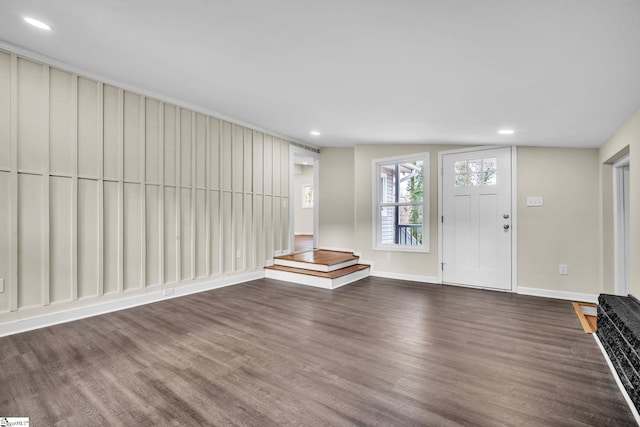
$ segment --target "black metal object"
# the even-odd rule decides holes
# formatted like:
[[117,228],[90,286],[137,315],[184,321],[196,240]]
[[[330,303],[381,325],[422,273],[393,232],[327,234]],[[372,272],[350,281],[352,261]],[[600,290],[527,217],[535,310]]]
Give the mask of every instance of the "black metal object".
[[601,294],[598,299],[597,320],[597,334],[623,385],[636,408],[640,410],[640,302],[632,296],[626,297],[605,294]]
[[396,226],[396,234],[398,237],[397,243],[404,245],[419,246],[421,244],[418,233],[422,226],[421,224],[400,224]]

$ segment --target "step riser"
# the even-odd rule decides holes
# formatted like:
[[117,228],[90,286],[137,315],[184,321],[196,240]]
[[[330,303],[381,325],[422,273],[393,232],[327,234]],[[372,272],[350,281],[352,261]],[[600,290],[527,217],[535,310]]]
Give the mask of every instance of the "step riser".
[[299,284],[327,289],[335,289],[345,285],[369,276],[370,270],[369,268],[358,271],[332,279],[325,278],[295,273],[273,270],[265,270],[265,277],[280,280],[287,281]]
[[326,265],[295,261],[280,259],[275,258],[274,261],[274,265],[278,265],[283,266],[310,270],[323,272],[327,272],[334,271],[339,269],[348,267],[354,265],[358,263],[358,259],[355,259],[341,263],[337,264],[330,265]]

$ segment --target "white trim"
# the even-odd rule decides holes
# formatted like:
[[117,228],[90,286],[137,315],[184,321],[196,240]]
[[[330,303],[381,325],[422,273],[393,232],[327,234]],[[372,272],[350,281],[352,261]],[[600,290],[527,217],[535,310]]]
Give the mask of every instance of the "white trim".
[[437,197],[438,211],[438,247],[438,264],[441,268],[438,269],[438,275],[439,283],[443,283],[442,271],[443,253],[442,224],[442,202],[443,182],[442,178],[443,172],[443,155],[455,154],[507,148],[511,148],[511,235],[512,239],[511,254],[511,287],[508,291],[513,292],[517,292],[518,288],[517,259],[517,242],[518,244],[517,232],[517,146],[497,145],[490,146],[483,146],[469,147],[438,152],[438,193]]
[[629,285],[628,268],[629,264],[628,241],[629,230],[627,230],[626,217],[629,213],[629,202],[625,195],[629,185],[629,179],[625,180],[625,170],[628,175],[630,164],[630,156],[626,155],[615,162],[612,169],[613,175],[613,224],[614,246],[614,291],[616,295],[625,296],[629,295]]
[[[438,188],[437,201],[437,217],[438,231],[437,229],[438,237],[438,261],[437,265],[438,275],[438,283],[442,283],[443,275],[443,249],[442,234],[443,236],[442,222],[443,214],[442,210],[443,188],[443,155],[447,152],[438,152],[437,181]],[[451,151],[457,151],[456,149]]]
[[512,148],[516,146],[510,145],[482,145],[478,146],[470,146],[462,148],[455,149],[442,151],[437,153],[440,157],[440,153],[447,154],[456,154],[463,153],[471,151],[478,151],[491,150],[511,147]]
[[632,413],[637,424],[640,425],[640,415],[633,402],[629,396],[620,379],[618,374],[614,367],[597,334],[591,334],[594,338],[598,346],[604,357],[617,385],[620,390]]
[[295,252],[295,204],[298,200],[294,189],[295,167],[294,167],[296,158],[309,158],[313,159],[313,190],[314,194],[313,215],[313,248],[318,248],[319,212],[319,178],[320,154],[306,150],[300,147],[289,145],[289,234],[289,247],[291,253]]
[[0,324],[0,337],[6,336],[90,317],[170,299],[238,284],[265,277],[264,270],[221,278],[210,281],[174,288],[173,294],[164,295],[164,290],[159,287],[157,292],[86,306],[71,309],[59,312],[12,321]]
[[519,287],[517,293],[523,295],[535,296],[542,297],[575,301],[582,302],[597,303],[598,294],[591,294],[572,292],[561,291],[546,289],[523,287]]
[[319,210],[320,204],[320,180],[319,176],[320,162],[320,153],[314,153],[313,172],[313,186],[314,195],[313,218],[313,248],[317,248],[319,244],[319,220],[320,214]]
[[442,284],[445,286],[451,286],[467,288],[473,289],[490,291],[499,292],[512,293],[512,291],[510,290],[498,288],[484,287],[475,285],[463,284],[455,283],[443,282]]
[[401,280],[434,284],[441,284],[439,277],[408,274],[402,273],[388,272],[376,270],[372,269],[370,276],[385,278]]
[[625,155],[613,163],[613,167],[619,168],[620,167],[630,166],[630,155],[628,154]]
[[310,148],[318,149],[318,147],[304,141],[269,130],[251,124],[220,113],[204,106],[198,105],[154,91],[102,75],[84,68],[76,66],[30,50],[13,45],[4,41],[0,41],[0,48],[25,58],[34,60],[74,74],[117,87],[150,98],[207,115],[269,135],[306,146]]
[[518,270],[517,266],[518,254],[518,212],[517,208],[518,204],[517,191],[517,147],[512,145],[511,150],[512,165],[511,176],[512,180],[511,184],[512,198],[511,214],[512,248],[511,254],[512,266],[512,275],[511,292],[518,292]]
[[426,254],[431,252],[429,250],[425,250],[422,246],[417,246],[394,244],[382,244],[372,248],[373,251],[392,252],[417,253],[422,253]]
[[316,287],[326,289],[334,289],[356,281],[369,276],[370,268],[357,271],[332,279],[291,272],[268,269],[265,270],[265,277],[272,279],[279,280],[302,285]]

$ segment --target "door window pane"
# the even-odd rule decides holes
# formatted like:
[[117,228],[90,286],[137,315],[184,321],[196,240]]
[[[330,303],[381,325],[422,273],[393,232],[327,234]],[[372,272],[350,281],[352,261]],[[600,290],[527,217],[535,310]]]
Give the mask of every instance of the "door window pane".
[[477,173],[473,173],[468,175],[468,186],[476,186],[481,185],[481,174]]
[[476,160],[472,160],[468,161],[468,169],[470,173],[477,173],[481,171],[482,165],[482,160],[478,159]]
[[472,160],[455,162],[454,166],[455,172],[455,187],[466,187],[484,185],[495,185],[497,182],[497,160],[494,156],[489,158],[478,159]]

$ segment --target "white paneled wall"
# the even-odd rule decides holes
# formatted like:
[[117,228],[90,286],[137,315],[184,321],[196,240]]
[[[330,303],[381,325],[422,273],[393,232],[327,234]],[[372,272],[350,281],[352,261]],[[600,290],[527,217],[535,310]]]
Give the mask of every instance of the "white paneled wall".
[[266,134],[98,82],[0,50],[0,279],[4,279],[4,292],[0,292],[0,323],[163,290],[261,269],[276,253],[288,251],[288,142]]

